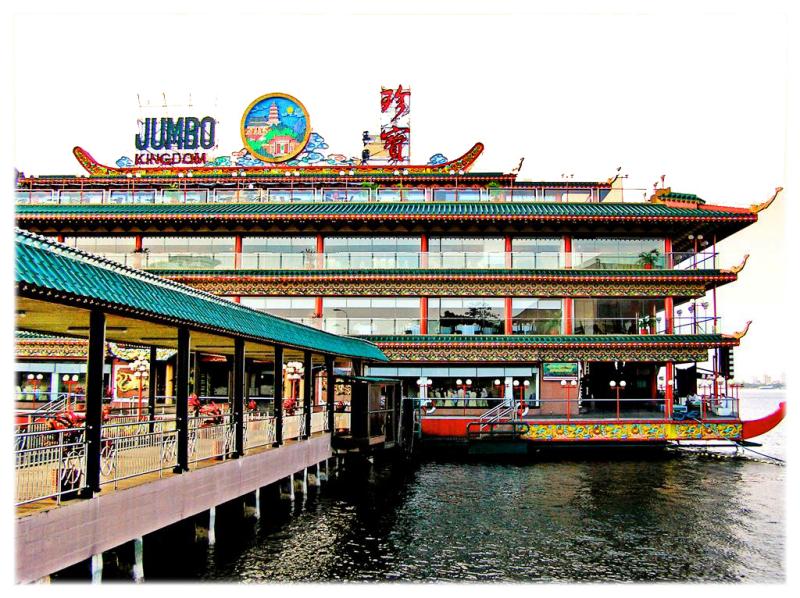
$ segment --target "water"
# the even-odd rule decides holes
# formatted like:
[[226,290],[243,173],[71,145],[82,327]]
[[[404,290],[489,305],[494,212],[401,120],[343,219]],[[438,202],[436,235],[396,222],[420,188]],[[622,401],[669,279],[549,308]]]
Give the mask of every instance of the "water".
[[[218,544],[199,557],[184,578],[246,582],[402,581],[541,582],[652,581],[777,582],[784,580],[784,468],[755,460],[720,458],[691,454],[611,457],[593,451],[578,458],[517,462],[424,461],[404,467],[384,463],[354,468],[324,485],[322,491],[294,504],[271,502],[263,509],[261,522],[218,520]],[[780,391],[752,391],[748,416],[770,410],[784,394]],[[758,451],[783,457],[783,432],[780,427],[759,440],[765,445]],[[147,579],[154,581],[160,576],[152,569]]]

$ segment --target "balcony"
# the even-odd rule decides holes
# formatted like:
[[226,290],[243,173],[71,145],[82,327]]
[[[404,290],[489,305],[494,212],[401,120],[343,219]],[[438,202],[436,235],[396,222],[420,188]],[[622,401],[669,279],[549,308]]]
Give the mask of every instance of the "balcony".
[[[366,318],[350,317],[345,318],[325,317],[321,318],[289,318],[295,321],[333,333],[349,336],[414,336],[422,334],[421,318]],[[667,335],[666,323],[662,315],[624,318],[573,318],[573,336],[634,335]],[[481,320],[453,317],[427,320],[427,335],[471,336],[505,335],[505,321],[497,319]],[[511,335],[555,336],[564,334],[564,321],[560,318],[513,318],[511,324]],[[720,330],[720,318],[703,315],[673,318],[673,334],[685,335],[714,334]]]
[[718,269],[717,253],[676,252],[649,257],[637,254],[594,252],[357,252],[318,253],[314,252],[290,253],[249,252],[237,253],[165,253],[136,252],[132,253],[106,253],[102,256],[125,265],[144,270],[218,271],[240,270],[261,271],[309,270],[322,272],[340,270],[356,271],[364,270],[604,270],[602,271],[683,270]]

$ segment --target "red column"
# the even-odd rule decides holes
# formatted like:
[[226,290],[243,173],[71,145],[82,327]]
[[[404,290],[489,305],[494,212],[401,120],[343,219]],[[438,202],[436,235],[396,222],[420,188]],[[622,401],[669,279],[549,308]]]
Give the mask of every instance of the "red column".
[[316,245],[315,249],[316,251],[316,265],[317,269],[323,269],[324,261],[324,238],[322,234],[316,234]]
[[505,267],[509,270],[512,266],[513,257],[512,254],[512,237],[509,235],[505,235]]
[[420,267],[424,269],[428,268],[429,264],[428,260],[429,244],[429,239],[427,234],[422,234],[421,239],[420,250],[422,254],[420,257]]
[[428,297],[420,297],[420,334],[424,335],[428,335]]
[[315,298],[315,305],[314,316],[320,319],[323,315],[323,299],[320,295]]
[[672,414],[673,396],[674,398],[673,362],[669,361],[666,364],[666,375],[665,406],[665,418],[671,419]]
[[63,234],[57,236],[57,241],[60,243],[64,243],[65,238]]
[[564,303],[564,335],[573,335],[574,311],[574,299],[570,297],[566,297],[563,299]]
[[234,259],[234,269],[239,269],[241,266],[242,242],[242,235],[235,235],[235,243],[234,250],[235,254]]
[[232,296],[233,302],[238,303],[242,302],[241,301],[241,296],[236,295],[238,296]]
[[665,263],[667,269],[672,269],[673,265],[672,246],[672,238],[666,237],[664,243],[664,250],[666,258]]
[[565,263],[565,268],[570,269],[572,266],[572,258],[571,254],[572,250],[572,240],[571,236],[565,235],[563,239],[564,241]]
[[674,334],[674,325],[673,321],[674,315],[674,301],[672,297],[665,297],[665,320],[666,334]]
[[142,250],[143,244],[143,236],[140,234],[135,236],[135,250],[139,252],[143,251]]
[[506,296],[505,301],[505,334],[509,335],[513,334],[512,321],[512,298]]

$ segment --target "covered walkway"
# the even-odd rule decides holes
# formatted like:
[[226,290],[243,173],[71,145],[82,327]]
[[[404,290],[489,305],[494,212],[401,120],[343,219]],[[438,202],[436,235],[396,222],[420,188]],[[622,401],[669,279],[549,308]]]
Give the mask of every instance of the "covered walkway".
[[[325,460],[331,455],[329,431],[334,429],[334,360],[360,375],[364,363],[388,361],[379,348],[365,340],[343,337],[269,315],[66,246],[40,236],[16,230],[16,329],[65,337],[88,338],[85,398],[66,418],[43,418],[41,431],[19,430],[16,436],[16,502],[18,510],[17,560],[18,580],[27,581],[54,571],[43,564],[54,550],[53,531],[71,539],[71,553],[61,552],[59,566],[66,566],[146,532],[188,516]],[[112,411],[104,387],[103,369],[108,341],[150,349],[167,348],[176,350],[174,373],[174,415],[156,417],[155,381],[150,380],[147,413],[121,415]],[[230,382],[227,408],[215,414],[190,408],[190,357],[193,352],[220,356],[227,361]],[[256,361],[274,366],[274,398],[270,411],[247,410],[247,366]],[[296,407],[284,410],[284,379],[288,363],[296,378],[303,381]],[[132,507],[146,499],[134,518],[119,522],[110,510]],[[129,505],[132,489],[147,485],[143,495]],[[37,530],[44,524],[52,531],[44,538]],[[324,389],[325,400],[314,401],[314,394]],[[113,493],[127,496],[110,500]]]

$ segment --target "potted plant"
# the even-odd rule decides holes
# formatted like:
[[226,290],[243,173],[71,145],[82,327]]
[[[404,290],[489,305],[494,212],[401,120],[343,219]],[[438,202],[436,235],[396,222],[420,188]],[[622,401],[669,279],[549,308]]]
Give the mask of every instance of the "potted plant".
[[639,318],[638,322],[639,330],[639,334],[650,334],[652,328],[655,324],[655,318],[652,316],[644,316]]
[[638,257],[639,259],[639,265],[648,270],[652,269],[659,261],[660,253],[658,249],[652,249],[652,250],[645,252],[640,253]]
[[506,195],[505,190],[501,189],[500,183],[496,181],[490,181],[486,186],[488,194],[490,200],[495,201],[506,201]]

